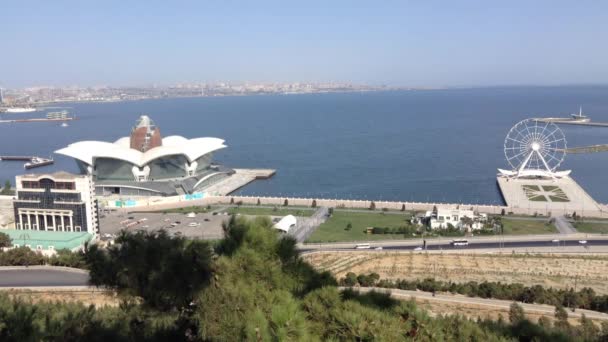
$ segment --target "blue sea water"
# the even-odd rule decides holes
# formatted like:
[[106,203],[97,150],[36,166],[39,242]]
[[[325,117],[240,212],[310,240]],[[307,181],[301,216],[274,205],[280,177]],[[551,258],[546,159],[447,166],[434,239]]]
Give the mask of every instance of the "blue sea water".
[[[63,128],[57,123],[0,124],[0,154],[49,156],[57,149],[79,140],[99,140],[112,141],[127,135],[139,115],[147,114],[156,122],[164,136],[177,134],[190,138],[208,136],[224,138],[229,147],[217,153],[215,160],[228,166],[240,168],[275,168],[278,174],[270,180],[256,182],[238,191],[243,194],[398,200],[437,201],[475,203],[502,203],[495,181],[496,167],[507,167],[503,152],[503,140],[511,126],[524,118],[546,116],[564,116],[577,111],[580,105],[594,121],[608,122],[608,86],[578,86],[574,87],[521,87],[325,94],[166,99],[108,103],[72,103],[64,105],[80,119]],[[568,155],[562,169],[572,169],[574,178],[598,201],[608,202],[607,153]],[[608,143],[608,128],[562,126],[570,146]],[[24,172],[21,162],[0,162],[0,181]],[[75,162],[55,154],[55,165],[35,170],[41,172],[60,170],[76,171]],[[5,114],[2,118],[44,116],[40,112],[32,114]]]

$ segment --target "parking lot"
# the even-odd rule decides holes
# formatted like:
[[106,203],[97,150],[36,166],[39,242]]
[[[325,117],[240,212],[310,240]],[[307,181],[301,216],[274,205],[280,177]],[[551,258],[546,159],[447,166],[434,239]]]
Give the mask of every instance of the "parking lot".
[[198,213],[193,218],[185,214],[171,213],[127,213],[123,211],[112,211],[105,213],[100,213],[100,233],[102,237],[110,237],[105,234],[115,235],[121,230],[133,231],[142,230],[153,231],[164,229],[172,235],[182,235],[186,237],[213,240],[223,238],[222,222],[229,219],[229,215],[206,213]]

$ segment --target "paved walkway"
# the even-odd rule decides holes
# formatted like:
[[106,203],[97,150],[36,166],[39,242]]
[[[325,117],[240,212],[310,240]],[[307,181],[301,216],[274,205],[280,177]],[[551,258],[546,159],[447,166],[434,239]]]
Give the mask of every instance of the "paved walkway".
[[573,226],[563,215],[553,217],[555,218],[555,225],[558,230],[561,234],[573,234],[577,232],[575,228]]
[[312,216],[308,217],[298,217],[296,226],[288,233],[295,238],[298,243],[302,243],[323,223],[327,220],[328,211],[328,207],[319,207],[316,211]]

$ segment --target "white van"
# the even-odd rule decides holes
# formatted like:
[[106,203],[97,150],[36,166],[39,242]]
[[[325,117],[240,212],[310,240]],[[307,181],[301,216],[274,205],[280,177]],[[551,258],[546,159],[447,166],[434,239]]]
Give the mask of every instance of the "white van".
[[355,245],[355,249],[370,249],[371,247],[372,246],[368,243],[360,243],[362,244],[357,244]]

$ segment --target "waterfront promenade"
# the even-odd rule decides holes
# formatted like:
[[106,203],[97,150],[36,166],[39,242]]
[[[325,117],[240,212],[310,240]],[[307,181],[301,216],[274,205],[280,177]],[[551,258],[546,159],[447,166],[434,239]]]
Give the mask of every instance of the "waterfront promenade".
[[[471,209],[479,212],[498,215],[504,210],[506,214],[523,215],[553,216],[571,214],[573,210],[567,210],[556,208],[528,208],[491,205],[468,204],[429,202],[405,202],[338,199],[276,197],[242,196],[212,196],[204,193],[201,198],[195,198],[184,196],[136,198],[129,198],[129,206],[122,206],[123,210],[156,211],[193,206],[222,205],[238,204],[249,205],[283,206],[287,200],[288,206],[311,207],[315,201],[318,207],[348,208],[359,209],[369,209],[373,202],[377,211],[385,210],[431,211],[434,207],[448,209]],[[599,205],[595,208],[576,210],[577,215],[588,217],[608,218],[608,212],[603,205]],[[116,198],[108,200],[100,200],[101,204],[108,208],[121,208],[117,203]]]

